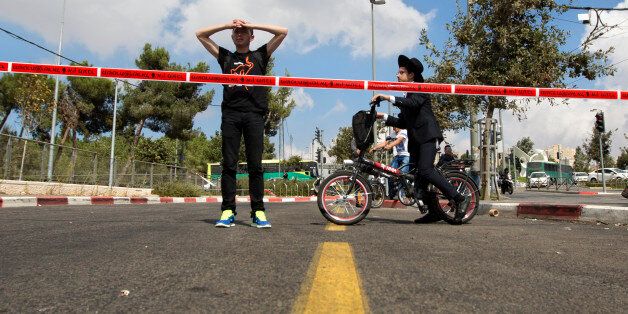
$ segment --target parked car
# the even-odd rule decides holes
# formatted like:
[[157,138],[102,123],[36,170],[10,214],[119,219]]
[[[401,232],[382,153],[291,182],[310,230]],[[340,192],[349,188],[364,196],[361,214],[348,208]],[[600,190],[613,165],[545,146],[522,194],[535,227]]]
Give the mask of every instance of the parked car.
[[528,178],[528,183],[530,187],[543,187],[548,186],[550,178],[545,172],[532,172]]
[[[621,178],[628,179],[628,174],[624,173],[623,170],[616,168],[604,168],[604,180],[606,181],[611,180],[617,178]],[[596,182],[601,182],[602,180],[602,169],[598,169],[598,170],[588,173],[588,181],[595,183]]]
[[589,177],[588,173],[584,172],[574,172],[573,175],[573,180],[577,182],[585,182],[589,181]]

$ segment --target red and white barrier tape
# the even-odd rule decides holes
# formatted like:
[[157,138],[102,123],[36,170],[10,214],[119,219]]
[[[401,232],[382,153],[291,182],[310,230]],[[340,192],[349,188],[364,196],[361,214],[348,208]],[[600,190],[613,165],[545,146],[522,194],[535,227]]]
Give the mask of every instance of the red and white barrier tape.
[[394,82],[357,80],[287,77],[221,74],[148,70],[140,70],[43,64],[38,64],[15,62],[0,62],[0,72],[58,75],[67,76],[91,77],[163,81],[197,83],[232,84],[258,86],[271,86],[359,90],[396,91],[460,95],[530,97],[628,100],[628,91],[618,90],[595,90],[519,87],[470,85]]

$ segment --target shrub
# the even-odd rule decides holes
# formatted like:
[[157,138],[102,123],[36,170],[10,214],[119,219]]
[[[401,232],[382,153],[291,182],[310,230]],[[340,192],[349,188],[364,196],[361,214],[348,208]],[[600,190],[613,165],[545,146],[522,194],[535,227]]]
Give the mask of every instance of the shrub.
[[176,181],[172,182],[161,183],[154,186],[152,193],[160,196],[179,197],[196,197],[200,196],[202,192],[201,188],[193,184],[185,182]]

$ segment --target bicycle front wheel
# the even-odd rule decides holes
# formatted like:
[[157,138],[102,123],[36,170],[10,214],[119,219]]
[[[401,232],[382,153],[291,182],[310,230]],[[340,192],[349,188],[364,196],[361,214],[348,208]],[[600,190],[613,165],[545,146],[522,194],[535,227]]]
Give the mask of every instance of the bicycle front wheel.
[[327,177],[321,184],[317,200],[320,212],[327,220],[336,224],[345,225],[351,225],[357,223],[366,217],[371,207],[371,190],[367,180],[362,176],[346,170],[340,170]]

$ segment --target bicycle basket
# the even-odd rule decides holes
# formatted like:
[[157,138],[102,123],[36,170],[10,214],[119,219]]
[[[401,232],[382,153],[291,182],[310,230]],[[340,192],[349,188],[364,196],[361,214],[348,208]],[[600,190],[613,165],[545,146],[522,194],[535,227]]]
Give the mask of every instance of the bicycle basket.
[[374,142],[373,133],[373,127],[374,121],[372,117],[371,119],[370,111],[359,111],[353,116],[352,121],[352,127],[353,133],[357,148],[361,150],[366,150]]

